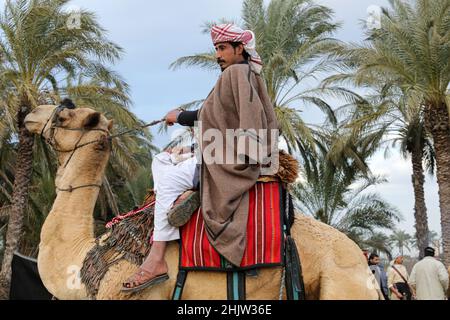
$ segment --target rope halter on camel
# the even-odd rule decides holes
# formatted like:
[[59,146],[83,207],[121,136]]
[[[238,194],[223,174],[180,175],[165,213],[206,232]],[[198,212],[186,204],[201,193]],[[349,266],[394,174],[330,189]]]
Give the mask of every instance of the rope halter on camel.
[[[114,135],[110,134],[109,130],[97,128],[67,128],[58,124],[58,115],[65,109],[75,109],[76,107],[70,99],[64,99],[59,106],[55,108],[51,115],[47,120],[41,131],[40,135],[41,139],[45,140],[56,152],[63,153],[71,153],[63,167],[65,169],[77,150],[86,146],[107,141],[110,143],[113,139],[147,127],[153,126],[162,122],[165,121],[165,118],[153,121],[153,122],[124,131]],[[57,148],[57,143],[55,139],[56,131],[59,129],[69,131],[81,131],[82,133],[76,143],[74,148],[69,150],[62,150]],[[100,131],[105,133],[101,138],[90,141],[84,143],[80,143],[85,134],[91,131]],[[91,187],[101,188],[101,185],[95,184],[85,184],[87,185],[75,186],[76,187],[70,186],[67,188],[62,188],[56,187],[58,191],[67,192],[73,192],[74,190]],[[48,131],[50,131],[49,137],[45,139],[44,134]]]

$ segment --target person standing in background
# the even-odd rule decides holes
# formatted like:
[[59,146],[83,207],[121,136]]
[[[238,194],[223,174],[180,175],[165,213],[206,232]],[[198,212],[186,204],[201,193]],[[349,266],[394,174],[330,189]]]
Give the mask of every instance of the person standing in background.
[[388,287],[390,291],[392,300],[412,300],[412,293],[408,281],[409,276],[406,268],[403,264],[403,256],[398,256],[391,262],[387,273],[388,277]]
[[369,267],[372,272],[373,273],[382,293],[385,299],[385,300],[389,300],[388,291],[387,281],[387,277],[384,270],[380,265],[380,258],[378,254],[372,253],[369,257],[369,262],[368,260]]
[[411,273],[410,282],[411,286],[415,288],[417,300],[443,300],[447,299],[446,295],[449,285],[449,275],[443,263],[434,258],[435,252],[434,248],[428,247],[424,251],[424,258],[414,265]]

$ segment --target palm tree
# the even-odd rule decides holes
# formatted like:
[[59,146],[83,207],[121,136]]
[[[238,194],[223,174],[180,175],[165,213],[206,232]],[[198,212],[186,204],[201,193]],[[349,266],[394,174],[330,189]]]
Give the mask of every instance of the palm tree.
[[371,250],[372,252],[383,253],[386,255],[389,260],[392,260],[392,249],[389,243],[389,237],[385,234],[381,232],[374,232],[376,233],[363,234],[359,238],[353,239],[361,248],[366,248]]
[[[416,96],[407,98],[396,86],[390,86],[386,83],[380,88],[378,83],[372,83],[377,93],[367,96],[365,100],[358,103],[346,105],[338,109],[336,113],[348,115],[343,121],[348,123],[347,127],[352,128],[355,134],[374,133],[384,134],[385,138],[381,145],[391,142],[394,149],[399,144],[402,156],[406,159],[410,159],[412,166],[412,182],[414,193],[415,205],[414,210],[416,234],[422,257],[424,248],[428,246],[428,222],[424,191],[425,178],[424,173],[424,165],[430,175],[434,175],[435,161],[435,154],[431,136],[425,129],[423,110],[421,99]],[[342,80],[344,75],[340,74],[327,79],[324,83]]]
[[441,247],[442,239],[438,233],[434,231],[430,231],[429,237],[430,243],[435,249],[436,251],[436,256],[439,257],[440,257],[441,251]]
[[[4,82],[2,97],[8,96],[8,109],[15,113],[15,123],[18,134],[18,145],[13,189],[5,249],[0,276],[1,296],[7,298],[10,279],[10,271],[13,252],[17,249],[21,236],[24,215],[27,205],[33,165],[33,148],[34,138],[24,127],[24,118],[34,107],[45,100],[48,92],[52,92],[56,97],[59,92],[58,82],[73,76],[82,70],[91,74],[96,70],[102,69],[106,75],[107,69],[102,67],[103,62],[112,63],[119,58],[122,50],[103,36],[104,31],[98,24],[93,14],[89,12],[80,12],[80,24],[75,27],[68,23],[72,13],[64,12],[63,7],[70,1],[66,0],[10,0],[5,2],[5,8],[0,17],[0,55],[2,59],[0,82]],[[112,73],[108,75],[111,79],[116,76]]]
[[[146,191],[151,185],[151,152],[155,149],[151,144],[152,137],[147,131],[137,130],[125,136],[119,137],[113,140],[113,153],[110,158],[104,182],[100,191],[95,213],[97,225],[105,224],[113,215],[127,211],[140,203],[144,197]],[[40,139],[36,139],[33,154],[33,174],[29,201],[25,216],[23,237],[19,247],[22,254],[36,257],[39,241],[39,232],[48,212],[49,212],[55,196],[54,180],[56,171],[56,154]],[[116,105],[113,99],[104,99],[107,94],[103,93],[102,98],[96,99],[96,94],[84,94],[79,97],[77,93],[70,94],[79,106],[87,105],[105,113],[106,117],[115,119],[115,131],[122,131],[141,124],[139,120],[123,106]],[[0,169],[0,223],[6,222],[9,210],[14,177],[14,165],[16,144],[3,144],[0,148],[2,169]],[[14,135],[14,128],[8,132]],[[57,99],[48,103],[56,104]],[[125,110],[122,112],[116,112],[120,108]],[[2,171],[8,173],[2,175]]]
[[[126,135],[113,139],[113,150],[102,187],[100,190],[98,204],[95,211],[95,216],[98,226],[120,212],[125,212],[141,202],[145,192],[151,186],[151,152],[155,150],[151,143],[152,137],[148,130],[137,130]],[[84,70],[84,73],[76,74],[58,83],[58,93],[53,91],[43,92],[40,103],[57,104],[60,100],[60,95],[70,96],[78,106],[86,105],[103,113],[109,118],[114,120],[114,133],[142,125],[142,121],[129,111],[128,85],[116,74],[99,65],[93,70]],[[39,240],[39,232],[55,196],[54,187],[54,178],[56,170],[56,157],[52,150],[47,148],[41,139],[36,139],[34,150],[33,177],[30,189],[30,196],[25,217],[24,236],[20,245],[20,252],[30,256],[36,256]],[[13,168],[9,178],[5,175],[0,176],[0,186],[0,207],[3,214],[1,220],[6,220],[10,202],[7,198],[2,200],[2,191],[7,193],[9,197],[12,192],[12,184],[8,180],[14,181]],[[2,165],[9,164],[10,168],[14,167],[16,144],[0,145],[1,155],[6,161],[2,161]],[[6,132],[10,136],[14,136],[15,129],[13,124]],[[0,124],[7,128],[6,121],[7,117],[1,117]],[[0,112],[8,109],[3,108]],[[114,77],[109,76],[114,73]]]
[[[435,248],[436,252],[436,256],[438,256],[439,257],[441,253],[441,244],[442,240],[439,234],[436,232],[432,230],[430,230],[428,235],[429,245]],[[411,243],[413,246],[418,248],[417,241],[415,238]]]
[[[297,183],[293,189],[293,194],[297,201],[297,206],[300,211],[336,228],[346,234],[358,243],[362,243],[363,239],[374,234],[379,229],[393,229],[394,223],[401,218],[398,210],[382,199],[378,194],[366,192],[368,188],[374,185],[385,182],[382,178],[373,176],[367,166],[366,161],[375,151],[378,145],[373,137],[360,137],[356,141],[354,136],[346,137],[342,129],[333,131],[322,129],[320,133],[316,131],[318,151],[318,155],[312,163],[309,172],[306,172],[304,181]],[[372,144],[367,143],[372,140]]]
[[416,235],[419,252],[419,258],[423,257],[425,248],[429,245],[429,234],[427,212],[425,201],[424,186],[425,181],[424,170],[424,163],[430,175],[434,174],[435,158],[435,154],[433,144],[430,136],[427,131],[426,133],[422,107],[421,109],[417,101],[412,104],[400,104],[403,117],[400,122],[401,126],[399,132],[399,136],[395,141],[400,140],[400,149],[404,159],[409,155],[411,156],[412,170],[412,182],[414,191],[415,205],[414,210]]
[[[314,139],[310,127],[303,121],[299,110],[308,105],[313,105],[322,110],[332,124],[336,122],[332,108],[322,97],[327,94],[341,97],[354,98],[354,94],[348,90],[338,87],[316,88],[308,88],[308,84],[312,81],[316,81],[322,74],[334,67],[334,62],[327,58],[328,54],[340,46],[340,42],[331,37],[340,25],[332,22],[333,11],[325,6],[317,5],[307,0],[272,0],[266,7],[263,0],[244,0],[242,11],[243,28],[254,30],[256,37],[257,49],[264,63],[262,75],[266,83],[268,92],[275,109],[282,135],[286,141],[290,151],[298,151],[304,158],[308,158],[314,147]],[[196,66],[210,70],[218,70],[214,51],[179,58],[170,67],[174,69],[184,66]],[[210,32],[211,23],[206,23],[204,33]]]
[[399,216],[398,211],[378,195],[373,193],[362,194],[367,188],[375,184],[375,182],[365,182],[364,188],[352,190],[342,182],[345,178],[341,177],[336,177],[332,184],[307,181],[303,184],[299,183],[293,188],[293,195],[298,200],[297,207],[301,212],[312,216],[320,221],[332,226],[344,233],[357,242],[361,239],[361,235],[367,232],[373,233],[379,228],[392,229]]
[[404,249],[407,249],[409,252],[411,249],[412,239],[411,235],[402,230],[396,230],[390,235],[389,240],[391,244],[391,245],[396,246],[399,250],[400,255],[404,256]]
[[[436,231],[430,230],[428,234],[428,237],[429,245],[433,246],[440,241],[440,237],[438,233]],[[411,244],[418,249],[419,249],[417,238],[415,235],[411,241]]]
[[[423,111],[423,124],[432,137],[435,151],[440,206],[444,253],[444,263],[450,266],[450,131],[447,95],[450,81],[450,30],[450,0],[417,0],[413,2],[394,0],[390,0],[391,8],[383,10],[381,18],[381,28],[369,31],[367,41],[362,45],[353,44],[340,53],[340,57],[347,59],[346,68],[351,69],[357,68],[354,78],[359,85],[372,85],[376,82],[394,85],[408,98],[420,98],[419,106]],[[419,185],[421,177],[419,173],[418,179]]]

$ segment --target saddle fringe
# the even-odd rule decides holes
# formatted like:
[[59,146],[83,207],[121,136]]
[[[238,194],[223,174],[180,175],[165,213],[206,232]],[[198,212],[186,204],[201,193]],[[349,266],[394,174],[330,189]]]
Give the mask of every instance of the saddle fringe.
[[123,259],[138,266],[141,265],[150,252],[153,231],[154,215],[154,204],[144,209],[117,220],[110,227],[110,231],[102,235],[96,239],[96,244],[87,254],[80,272],[82,284],[85,284],[88,294],[91,299],[95,299],[99,289],[102,280],[110,267],[116,264]]

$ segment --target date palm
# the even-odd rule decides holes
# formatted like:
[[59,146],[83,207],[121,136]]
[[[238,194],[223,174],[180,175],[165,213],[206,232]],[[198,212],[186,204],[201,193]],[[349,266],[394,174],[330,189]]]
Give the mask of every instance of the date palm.
[[393,229],[395,222],[399,221],[400,217],[398,210],[382,199],[378,194],[368,192],[367,188],[385,182],[384,178],[373,176],[365,163],[374,152],[379,144],[367,142],[377,140],[372,137],[364,137],[357,139],[351,136],[347,136],[342,130],[333,131],[321,129],[321,133],[316,133],[318,150],[315,162],[311,163],[311,169],[305,174],[304,181],[297,183],[293,190],[293,194],[297,201],[297,205],[300,211],[336,228],[345,233],[357,242],[361,243],[363,239],[381,229]]
[[442,239],[438,233],[434,231],[430,231],[429,237],[431,246],[436,249],[436,256],[439,257],[440,257],[441,251],[441,247]]
[[[437,177],[439,188],[439,197],[444,250],[444,263],[450,266],[450,132],[447,95],[450,81],[450,13],[450,0],[424,0],[410,1],[390,0],[391,7],[383,10],[380,29],[368,30],[368,37],[363,44],[350,44],[346,50],[342,50],[339,56],[345,64],[346,70],[356,70],[352,77],[356,84],[365,87],[379,88],[380,83],[388,87],[395,87],[397,92],[401,94],[404,101],[415,101],[414,106],[408,105],[409,109],[415,108],[414,114],[419,114],[419,117],[407,119],[409,125],[404,127],[404,133],[408,133],[411,142],[402,144],[412,156],[414,175],[414,186],[416,198],[416,226],[424,226],[426,208],[423,201],[423,171],[421,167],[421,155],[426,158],[432,152],[428,147],[430,135],[433,143]],[[381,102],[373,115],[380,118],[392,109],[387,102]],[[423,227],[417,234],[420,238],[421,247],[425,246],[426,231]],[[338,75],[333,80],[348,80],[347,75]]]
[[[0,277],[1,296],[4,298],[8,296],[12,255],[17,248],[21,237],[24,217],[28,202],[29,187],[32,181],[33,155],[34,137],[28,133],[24,125],[24,118],[33,108],[44,100],[49,92],[57,96],[59,92],[58,83],[82,71],[89,73],[100,69],[103,63],[113,63],[120,57],[122,49],[104,37],[104,31],[90,12],[79,12],[79,25],[67,23],[73,19],[72,13],[62,10],[69,0],[8,0],[0,17],[0,49],[1,65],[0,82],[4,83],[2,97],[8,96],[8,109],[14,116],[18,142],[17,157],[15,163],[14,181],[5,250]],[[109,77],[115,78],[112,72]]]
[[401,116],[398,122],[397,137],[393,139],[394,143],[400,142],[400,149],[401,153],[404,158],[410,157],[412,168],[412,181],[414,193],[415,204],[414,208],[416,236],[419,252],[419,257],[422,258],[426,247],[430,245],[427,211],[425,201],[424,185],[425,181],[424,166],[430,175],[434,175],[435,161],[435,152],[430,134],[426,131],[424,122],[423,109],[418,101],[411,100],[405,103],[399,102],[399,108]]
[[[429,246],[433,247],[435,248],[437,253],[436,256],[439,256],[440,254],[440,242],[441,240],[439,235],[436,231],[430,230],[428,234],[428,240]],[[414,236],[411,242],[412,246],[413,246],[420,250],[417,240],[417,236]]]
[[396,246],[399,250],[399,254],[403,256],[404,254],[404,249],[407,249],[409,252],[411,249],[412,239],[413,239],[411,235],[402,230],[395,230],[391,236],[390,234],[389,240],[391,244],[392,245]]
[[430,175],[434,175],[435,161],[435,154],[431,136],[425,129],[423,110],[420,97],[407,97],[393,88],[388,89],[388,85],[384,85],[383,88],[379,88],[378,94],[369,95],[365,101],[359,104],[346,106],[345,113],[342,108],[337,111],[348,115],[344,122],[348,123],[348,127],[353,129],[356,134],[375,132],[384,133],[384,139],[383,144],[387,145],[386,153],[389,147],[396,148],[398,144],[403,158],[410,160],[412,167],[412,181],[415,203],[414,210],[416,234],[422,257],[424,248],[428,246],[428,222],[424,191],[425,176],[424,171],[424,166]]
[[[152,137],[147,130],[137,130],[126,135],[113,139],[113,150],[99,196],[95,217],[98,225],[104,224],[109,219],[120,212],[126,212],[142,201],[144,194],[151,185],[151,152],[155,149],[151,144]],[[128,86],[118,75],[112,79],[108,78],[109,72],[104,72],[103,68],[98,68],[95,72],[81,76],[71,77],[64,82],[60,82],[59,92],[48,92],[42,96],[41,100],[46,103],[57,104],[61,99],[58,95],[70,96],[78,106],[87,105],[103,113],[110,119],[114,119],[113,134],[122,131],[138,126],[142,124],[129,109]],[[39,242],[39,235],[42,224],[53,202],[55,195],[54,177],[56,170],[56,159],[52,149],[47,147],[41,139],[36,139],[33,154],[33,176],[30,188],[30,197],[25,216],[24,229],[24,235],[20,244],[20,253],[30,256],[36,256]],[[0,186],[5,184],[4,188],[0,188],[0,206],[5,214],[2,221],[6,221],[11,202],[1,196],[2,191],[9,195],[12,191],[12,184],[8,183],[7,176],[0,177]],[[0,147],[2,156],[8,156],[9,161],[2,161],[3,165],[13,168],[15,159],[14,146],[9,151],[5,145]],[[14,136],[14,126],[7,132]],[[9,179],[13,179],[15,175],[11,174]]]
[[392,260],[392,248],[389,242],[389,237],[385,233],[379,232],[362,232],[359,234],[357,234],[351,237],[361,248],[367,249],[371,252],[378,253],[382,253],[387,256],[388,260]]

